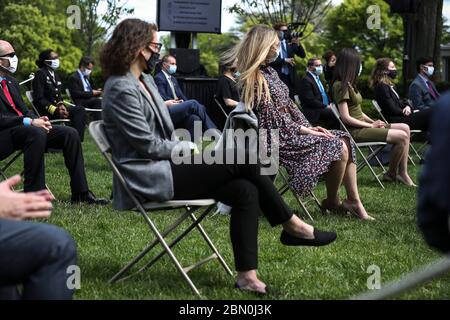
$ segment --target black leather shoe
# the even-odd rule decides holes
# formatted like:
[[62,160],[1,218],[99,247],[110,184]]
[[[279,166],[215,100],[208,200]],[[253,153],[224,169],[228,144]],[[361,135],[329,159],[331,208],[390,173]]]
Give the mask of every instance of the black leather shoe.
[[100,198],[96,198],[94,194],[90,191],[89,191],[85,193],[80,193],[72,195],[71,202],[74,203],[84,203],[98,205],[107,205],[111,202],[110,201],[105,199]]
[[335,241],[337,236],[335,232],[327,232],[318,230],[314,228],[314,239],[309,239],[299,238],[291,235],[283,230],[280,239],[281,243],[288,246],[322,246],[327,245]]

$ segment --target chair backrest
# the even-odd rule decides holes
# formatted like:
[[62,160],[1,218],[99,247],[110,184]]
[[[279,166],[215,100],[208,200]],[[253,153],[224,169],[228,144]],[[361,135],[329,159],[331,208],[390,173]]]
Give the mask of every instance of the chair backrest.
[[374,107],[378,113],[380,117],[384,122],[388,123],[388,122],[384,116],[382,112],[381,108],[376,100],[372,100],[372,103]]
[[67,87],[66,90],[66,94],[70,101],[74,102],[71,96],[70,91]]
[[90,123],[89,127],[89,131],[93,139],[102,153],[106,153],[111,151],[111,147],[107,138],[104,131],[104,126],[103,121],[94,121]]
[[111,152],[112,152],[110,144],[106,136],[104,129],[104,123],[102,119],[98,121],[94,121],[89,124],[89,132],[92,138],[112,169],[114,174],[120,183],[134,203],[136,207],[147,220],[148,217],[142,204],[141,203],[132,192],[127,183],[125,179],[115,164],[112,159]]
[[220,109],[225,116],[226,117],[228,117],[228,115],[225,111],[222,105],[219,101],[216,95],[214,94],[213,98],[215,103],[216,103],[216,104]]
[[29,90],[31,91],[26,91],[25,96],[26,94],[26,97],[30,104],[35,114],[39,117],[41,116],[34,104],[33,101],[34,101],[33,96],[33,91]]

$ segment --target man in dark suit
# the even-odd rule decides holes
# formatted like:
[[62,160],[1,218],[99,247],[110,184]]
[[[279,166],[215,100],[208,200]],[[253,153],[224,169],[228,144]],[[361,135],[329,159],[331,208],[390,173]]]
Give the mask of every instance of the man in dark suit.
[[450,179],[450,134],[450,113],[447,111],[450,104],[450,92],[441,98],[435,106],[431,122],[431,146],[427,154],[419,185],[418,222],[419,226],[423,233],[425,239],[429,245],[443,252],[450,253],[450,190],[448,186]]
[[182,91],[177,79],[173,76],[176,72],[177,68],[175,57],[168,55],[163,57],[162,62],[162,69],[154,78],[156,85],[157,83],[158,90],[165,103],[168,108],[172,121],[176,129],[184,128],[188,130],[191,136],[191,141],[199,142],[201,137],[195,137],[194,130],[195,122],[202,124],[202,132],[203,132],[209,129],[216,129],[216,126],[207,114],[205,107],[196,100],[189,100]]
[[277,72],[281,80],[288,86],[290,94],[292,100],[296,94],[298,90],[296,86],[298,81],[295,70],[295,61],[294,56],[296,55],[305,58],[306,56],[305,50],[299,41],[299,38],[290,38],[289,33],[288,27],[286,23],[280,23],[275,25],[274,24],[274,28],[279,34],[280,42],[280,53],[278,57],[275,61],[270,64]]
[[78,131],[81,141],[84,141],[84,133],[86,122],[86,113],[84,107],[80,106],[66,106],[63,101],[62,92],[62,83],[60,78],[56,71],[59,67],[59,57],[57,53],[50,49],[41,52],[36,63],[40,69],[40,70],[36,72],[35,77],[32,83],[33,93],[33,103],[37,109],[41,116],[47,116],[51,119],[71,119],[70,125]]
[[[65,230],[48,224],[25,221],[31,219],[40,219],[49,217],[52,209],[52,195],[46,190],[30,193],[15,193],[10,189],[20,182],[20,176],[15,176],[5,181],[0,184],[0,300],[71,300],[74,290],[67,285],[69,279],[72,275],[68,268],[76,265],[77,257],[77,251],[75,241]],[[18,285],[22,285],[22,289],[19,293]]]
[[98,199],[89,191],[84,168],[84,162],[79,135],[75,129],[65,126],[51,125],[47,116],[38,117],[28,109],[21,97],[18,82],[10,76],[17,68],[17,58],[13,48],[7,41],[0,41],[0,80],[1,85],[0,96],[0,160],[4,159],[10,155],[16,150],[24,150],[24,188],[26,192],[42,190],[46,188],[45,181],[45,169],[44,154],[47,148],[62,149],[66,166],[71,178],[72,202],[86,202],[90,204],[107,204],[106,200]]
[[418,74],[411,84],[409,88],[409,98],[411,99],[414,110],[421,110],[433,107],[440,96],[434,83],[430,79],[434,73],[434,66],[433,59],[429,58],[420,58],[417,62],[417,68]]
[[[86,108],[95,109],[102,109],[102,102],[101,98],[102,93],[101,89],[96,90],[92,88],[89,78],[91,74],[94,67],[95,61],[90,56],[84,56],[80,61],[79,65],[79,69],[70,76],[68,80],[68,87],[71,97],[76,105],[82,106]],[[101,112],[93,112],[92,115],[94,120],[101,120]]]
[[304,114],[310,123],[314,125],[322,124],[325,128],[332,129],[340,129],[339,123],[332,111],[330,105],[330,100],[321,81],[320,76],[323,72],[323,66],[321,60],[318,58],[313,58],[308,61],[308,70],[306,76],[301,80],[299,88],[299,96]]

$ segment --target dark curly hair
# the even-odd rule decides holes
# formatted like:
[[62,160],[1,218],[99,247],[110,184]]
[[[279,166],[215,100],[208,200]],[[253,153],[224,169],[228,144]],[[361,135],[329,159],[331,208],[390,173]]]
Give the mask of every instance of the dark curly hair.
[[149,46],[153,38],[153,35],[158,29],[156,25],[139,19],[126,19],[119,24],[115,29],[111,37],[103,47],[100,56],[100,62],[105,79],[113,75],[125,75],[129,70],[132,63],[135,59],[139,51],[148,46]]
[[42,68],[47,65],[45,62],[45,60],[50,60],[51,58],[51,53],[55,51],[52,49],[47,49],[43,51],[39,54],[38,60],[35,61],[36,65],[40,68]]

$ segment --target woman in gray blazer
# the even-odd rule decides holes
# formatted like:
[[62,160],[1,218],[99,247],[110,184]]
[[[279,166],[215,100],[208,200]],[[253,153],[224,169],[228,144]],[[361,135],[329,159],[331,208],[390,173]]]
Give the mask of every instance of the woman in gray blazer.
[[[272,226],[282,225],[281,242],[286,245],[300,245],[319,246],[329,244],[336,239],[336,233],[319,231],[298,218],[284,202],[268,177],[260,175],[259,165],[211,164],[174,164],[172,156],[185,142],[180,142],[173,139],[173,125],[167,109],[152,78],[144,73],[152,70],[158,60],[161,47],[157,37],[157,26],[138,19],[126,19],[119,24],[104,47],[101,56],[101,64],[107,80],[104,91],[103,108],[103,116],[106,134],[111,145],[113,159],[134,193],[144,201],[186,200],[202,198],[213,198],[232,207],[230,233],[233,249],[237,274],[236,288],[265,294],[267,290],[266,285],[256,276],[257,262],[257,246],[258,216],[261,209]],[[114,181],[113,199],[116,209],[129,209],[133,206],[125,191]]]

